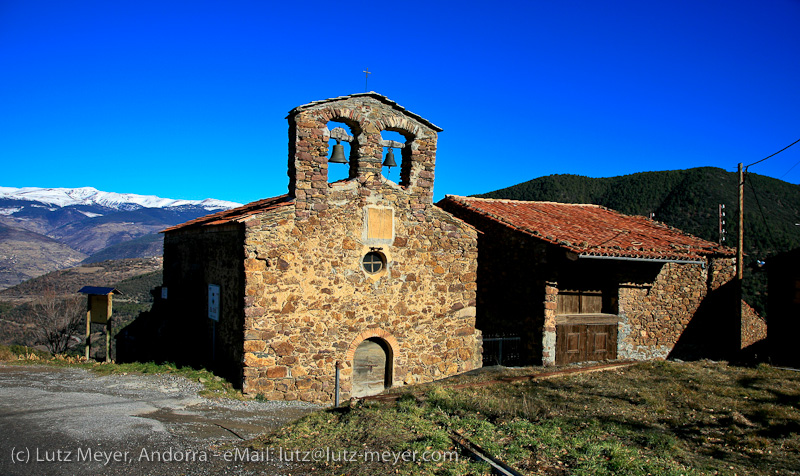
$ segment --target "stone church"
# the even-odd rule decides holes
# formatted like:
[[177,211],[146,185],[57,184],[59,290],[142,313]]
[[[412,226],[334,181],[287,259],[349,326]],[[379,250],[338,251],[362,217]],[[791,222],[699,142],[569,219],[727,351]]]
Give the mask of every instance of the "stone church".
[[[337,371],[342,399],[379,393],[387,387],[431,381],[480,367],[494,351],[487,345],[510,334],[521,343],[518,364],[552,365],[598,360],[707,357],[724,358],[765,338],[766,323],[741,301],[734,281],[732,251],[645,218],[628,216],[598,206],[482,199],[451,196],[432,204],[439,127],[383,96],[371,92],[312,102],[289,111],[288,193],[201,218],[165,230],[163,287],[156,292],[153,308],[118,335],[118,357],[170,361],[210,367],[249,393],[275,400],[333,401]],[[395,149],[400,153],[399,181],[391,181],[383,166],[393,166]],[[328,167],[350,167],[347,179],[330,181]],[[349,143],[349,157],[345,157],[343,142]]]
[[[481,367],[481,333],[475,327],[477,231],[432,203],[439,127],[374,91],[309,103],[289,111],[288,193],[201,218],[164,230],[164,283],[152,313],[160,316],[153,332],[184,361],[209,365],[235,381],[249,394],[260,394],[270,399],[330,402],[334,396],[336,366],[340,367],[341,398],[378,393],[386,387],[430,381]],[[383,174],[384,151],[400,154],[398,184]],[[335,139],[334,154],[342,141],[349,142],[350,154],[346,160],[338,149],[339,163],[329,164],[329,142]],[[348,179],[328,181],[329,167],[349,167]],[[383,131],[398,132],[405,141],[386,140]]]

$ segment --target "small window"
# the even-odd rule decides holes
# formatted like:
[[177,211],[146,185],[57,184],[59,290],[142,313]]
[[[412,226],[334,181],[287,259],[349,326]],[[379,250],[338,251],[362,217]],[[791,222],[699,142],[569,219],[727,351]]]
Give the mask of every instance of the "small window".
[[382,254],[375,251],[371,251],[365,255],[362,261],[362,265],[366,272],[373,274],[380,272],[383,268],[385,264],[384,258]]

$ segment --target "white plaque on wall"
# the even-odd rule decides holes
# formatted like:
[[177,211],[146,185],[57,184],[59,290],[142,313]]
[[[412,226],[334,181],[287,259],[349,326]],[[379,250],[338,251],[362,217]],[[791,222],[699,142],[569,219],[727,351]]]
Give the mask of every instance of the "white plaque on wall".
[[208,284],[208,317],[215,321],[219,321],[220,305],[220,285]]

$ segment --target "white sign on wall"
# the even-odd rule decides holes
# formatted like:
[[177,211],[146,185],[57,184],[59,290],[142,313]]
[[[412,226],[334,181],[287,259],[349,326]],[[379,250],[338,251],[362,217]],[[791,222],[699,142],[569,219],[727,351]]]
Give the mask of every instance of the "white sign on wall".
[[208,317],[215,321],[219,321],[220,303],[220,285],[208,284]]

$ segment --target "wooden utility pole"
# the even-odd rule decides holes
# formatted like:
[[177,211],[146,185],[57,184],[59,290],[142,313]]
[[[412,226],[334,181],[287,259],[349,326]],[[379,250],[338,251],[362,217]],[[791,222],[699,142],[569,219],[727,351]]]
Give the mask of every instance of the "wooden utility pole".
[[[106,338],[105,363],[111,363],[111,354],[110,349],[111,341],[110,334],[112,330],[112,318],[110,314],[106,322],[106,333],[105,340]],[[111,309],[111,303],[112,295],[109,295],[109,309]]]
[[91,342],[90,344],[91,336],[91,313],[90,300],[87,306],[86,321],[86,331],[85,352],[85,356],[87,360],[90,358],[90,354]]
[[738,240],[737,247],[736,274],[737,278],[740,283],[743,281],[743,237],[744,233],[743,228],[743,202],[744,186],[743,163],[738,163],[738,200],[739,204],[738,219]]

